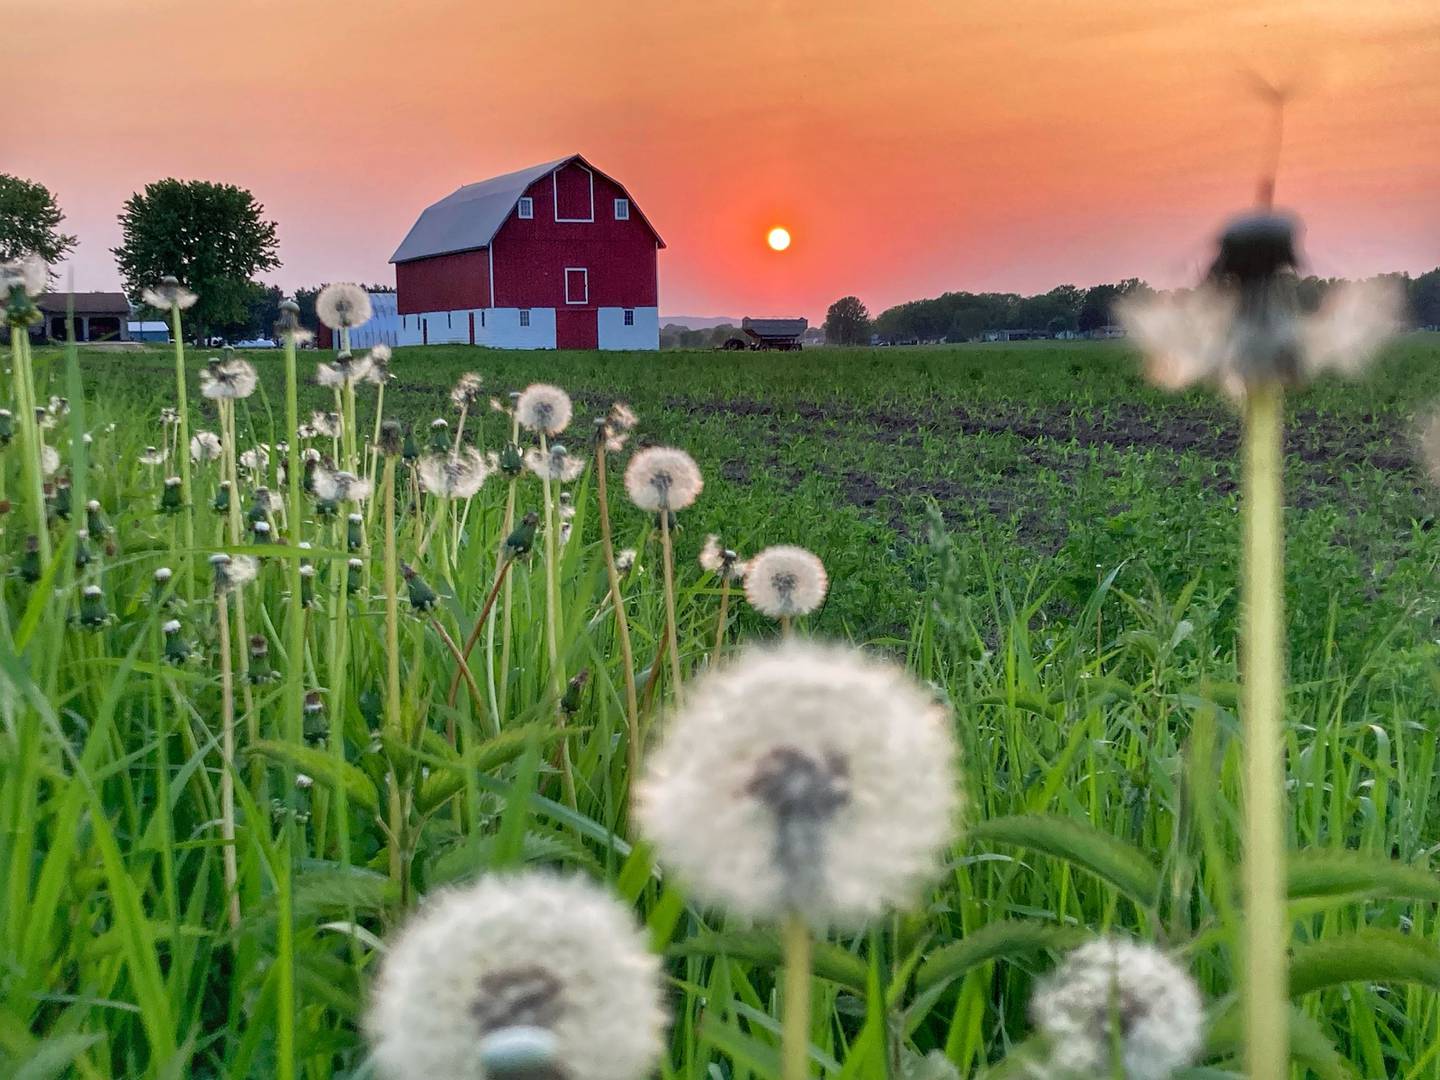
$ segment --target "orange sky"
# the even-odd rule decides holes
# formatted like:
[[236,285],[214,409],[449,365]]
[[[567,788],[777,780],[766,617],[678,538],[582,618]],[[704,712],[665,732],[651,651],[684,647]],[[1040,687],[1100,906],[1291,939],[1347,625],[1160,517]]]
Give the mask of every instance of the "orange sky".
[[[1247,68],[1301,86],[1291,110],[1278,200],[1306,215],[1312,269],[1327,275],[1427,269],[1440,262],[1440,1],[1428,0],[420,0],[4,0],[7,23],[27,27],[20,63],[0,66],[7,120],[0,169],[46,182],[58,195],[81,244],[73,260],[76,288],[114,288],[115,213],[131,191],[167,174],[249,186],[279,224],[282,286],[341,279],[394,281],[386,260],[420,209],[462,183],[577,151],[626,184],[670,245],[660,258],[663,314],[822,314],[830,300],[853,291],[875,311],[903,299],[955,289],[1033,291],[1135,275],[1169,285],[1193,276],[1218,219],[1252,199],[1265,115],[1240,73]],[[784,255],[767,251],[763,235],[773,223],[790,227],[795,243]]]

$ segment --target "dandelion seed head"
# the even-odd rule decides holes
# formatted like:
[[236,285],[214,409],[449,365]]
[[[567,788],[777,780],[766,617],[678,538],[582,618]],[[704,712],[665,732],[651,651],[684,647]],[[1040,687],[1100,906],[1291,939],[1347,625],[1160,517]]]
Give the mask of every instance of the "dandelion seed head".
[[1301,331],[1308,371],[1312,374],[1331,371],[1348,376],[1358,376],[1368,367],[1382,347],[1401,330],[1405,298],[1399,285],[1392,280],[1373,279],[1368,281],[1337,284],[1326,291],[1318,311],[1303,322]]
[[495,1037],[518,1028],[537,1028],[551,1036],[552,1072],[566,1080],[631,1080],[651,1074],[662,1051],[665,1017],[661,1002],[658,961],[649,953],[628,909],[583,879],[528,873],[511,876],[487,876],[468,888],[445,891],[431,898],[399,932],[383,961],[366,1024],[380,1076],[393,1080],[489,1080],[486,1061],[495,1062]]
[[369,497],[373,488],[368,480],[347,471],[339,470],[331,470],[320,467],[314,471],[313,484],[315,495],[322,500],[334,502],[359,502]]
[[316,437],[339,438],[343,428],[343,420],[340,413],[332,411],[316,411],[312,413],[310,425]]
[[141,465],[152,466],[157,466],[163,463],[166,458],[165,452],[159,448],[154,446],[148,446],[138,455],[137,459]]
[[191,437],[189,449],[192,460],[199,462],[209,462],[221,458],[223,448],[222,443],[218,435],[209,431],[201,430]]
[[144,289],[142,293],[142,299],[145,304],[158,310],[185,310],[193,306],[198,300],[198,295],[184,287],[175,276],[164,276],[158,285]]
[[753,648],[696,680],[687,690],[684,704],[669,722],[666,741],[647,763],[636,812],[644,835],[655,844],[660,860],[687,882],[698,898],[749,919],[771,919],[794,912],[817,926],[857,927],[889,908],[909,905],[938,873],[940,857],[953,836],[958,801],[954,780],[955,747],[948,714],[902,670],[852,649],[792,641],[775,648]]
[[460,375],[450,394],[451,401],[456,409],[468,408],[479,400],[482,390],[482,377],[476,372],[466,372]]
[[628,574],[635,564],[637,557],[637,551],[633,548],[625,548],[616,553],[616,568],[618,573],[622,575]]
[[317,363],[317,381],[319,385],[332,388],[343,388],[367,380],[370,370],[370,362],[368,358],[356,358],[349,353],[341,352],[332,363]]
[[692,505],[703,489],[703,479],[699,468],[691,457],[683,451],[672,447],[651,447],[640,451],[631,458],[624,475],[625,488],[632,502],[640,509],[653,512],[682,510]]
[[181,622],[177,619],[172,619],[165,622],[162,626],[162,632],[168,635],[178,633],[181,629]]
[[699,561],[702,569],[733,582],[743,581],[749,567],[733,550],[723,547],[718,536],[710,533],[706,538],[699,556]]
[[512,410],[508,405],[502,402],[498,398],[492,397],[489,400],[489,406],[492,411],[503,414],[509,415]]
[[571,456],[563,444],[553,444],[546,452],[534,447],[524,454],[524,465],[537,476],[564,483],[570,482],[577,478],[584,469],[585,461],[580,458]]
[[30,254],[0,263],[0,301],[14,289],[18,287],[29,297],[37,297],[45,291],[49,282],[49,267],[41,257],[35,254]]
[[253,557],[218,553],[211,556],[209,560],[217,594],[227,593],[246,584],[254,579],[258,572],[258,563]]
[[1194,1061],[1201,1048],[1204,1022],[1203,1003],[1195,983],[1181,967],[1154,946],[1118,938],[1101,938],[1070,952],[1058,969],[1040,984],[1030,1004],[1034,1024],[1049,1037],[1052,1066],[1063,1076],[1108,1076],[1117,1035],[1126,1080],[1163,1080]]
[[316,298],[316,315],[325,326],[333,330],[364,325],[372,316],[372,305],[368,293],[358,285],[347,283],[335,283],[323,287]]
[[268,446],[261,443],[241,453],[238,459],[238,464],[244,469],[251,473],[263,473],[268,466],[270,458]]
[[203,397],[215,400],[228,399],[232,400],[247,398],[253,394],[258,383],[257,371],[248,361],[237,358],[223,360],[212,359],[200,376],[200,387]]
[[426,492],[443,499],[469,499],[479,491],[490,472],[483,455],[473,447],[466,447],[456,454],[437,454],[424,457],[418,462],[417,469],[421,485]]
[[40,461],[42,473],[47,477],[53,476],[59,470],[61,462],[59,453],[53,448],[47,445],[41,445]]
[[170,407],[163,407],[160,412],[160,420],[163,426],[173,426],[178,424],[179,420],[179,415],[177,409]]
[[153,577],[156,584],[162,585],[168,582],[173,575],[173,569],[163,566],[158,568],[154,572]]
[[565,391],[553,385],[538,383],[529,386],[520,394],[516,402],[516,414],[521,426],[532,432],[547,435],[555,435],[563,431],[569,424],[572,417],[572,403]]
[[372,347],[365,357],[369,367],[364,376],[364,381],[379,386],[384,385],[391,377],[390,367],[393,355],[390,347],[382,343]]
[[749,561],[744,577],[746,597],[750,604],[763,614],[771,618],[792,617],[810,614],[819,608],[828,593],[828,578],[823,564],[817,556],[800,546],[778,545],[763,550]]

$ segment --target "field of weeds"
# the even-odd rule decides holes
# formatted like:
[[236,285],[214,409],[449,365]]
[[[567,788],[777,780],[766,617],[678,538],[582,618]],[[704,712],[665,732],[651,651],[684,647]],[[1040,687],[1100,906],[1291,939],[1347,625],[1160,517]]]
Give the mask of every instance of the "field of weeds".
[[[0,1073],[18,1077],[368,1077],[385,1067],[483,1042],[486,1075],[564,1076],[565,1055],[613,1054],[618,1080],[661,1039],[661,1075],[688,1078],[1050,1076],[1062,1050],[1079,1076],[1239,1077],[1241,744],[1237,706],[1239,420],[1222,400],[1149,390],[1123,345],[1045,345],[806,352],[802,355],[494,353],[456,347],[397,350],[384,383],[386,427],[374,442],[376,387],[333,367],[334,355],[301,352],[298,397],[288,402],[283,353],[249,354],[259,379],[190,355],[188,431],[217,434],[189,468],[190,503],[178,494],[175,366],[171,351],[35,353],[32,390],[45,410],[50,562],[26,546],[28,467],[8,451],[0,641]],[[1440,1069],[1436,655],[1435,500],[1417,453],[1418,419],[1440,395],[1440,340],[1416,335],[1396,343],[1369,382],[1312,386],[1288,401],[1286,541],[1290,679],[1284,729],[1293,1076],[1424,1078]],[[778,747],[799,793],[761,769],[743,785],[684,791],[662,765],[633,813],[638,768],[677,714],[676,746],[720,713],[710,673],[746,643],[785,636],[806,703],[827,702],[827,666],[887,723],[942,710],[946,751],[868,764]],[[537,901],[510,936],[552,934],[551,971],[509,970],[505,984],[429,986],[395,929],[447,887],[542,865],[577,872],[639,923],[631,943],[579,898],[569,923]],[[774,810],[782,884],[858,866],[862,881],[827,881],[822,896],[885,889],[884,849],[845,814],[894,812],[897,844],[936,826],[913,801],[938,771],[963,823],[913,907],[866,921],[789,896],[783,922],[757,917],[772,870],[715,881],[756,833],[735,824],[732,803],[752,796]],[[829,586],[819,610],[786,612],[810,570],[800,562],[751,606],[706,538],[712,532],[743,561],[774,545],[803,545],[823,562]],[[620,474],[648,445],[683,448],[703,472],[704,492],[670,518],[627,500]],[[664,1031],[640,1008],[606,1031],[555,1021],[582,998],[625,997],[629,947],[659,957]],[[1153,1001],[1117,997],[1107,975],[1076,1003],[1086,957],[1134,936]],[[627,448],[610,460],[607,545],[594,426],[620,400],[639,417]],[[570,392],[575,419],[518,428],[508,395],[540,381]],[[714,747],[775,738],[762,704],[695,744],[696,758],[729,775]],[[803,650],[806,639],[849,640],[904,666],[881,675]],[[302,444],[330,467],[349,463],[364,492],[308,471],[303,495],[279,471]],[[447,939],[442,908],[430,956],[472,948],[463,917]],[[478,493],[442,469],[473,444]],[[826,857],[795,851],[834,822]],[[486,908],[502,924],[525,894]],[[484,387],[451,398],[470,370]],[[1115,1042],[1092,1045],[1116,1012]],[[655,490],[684,491],[682,468]]]

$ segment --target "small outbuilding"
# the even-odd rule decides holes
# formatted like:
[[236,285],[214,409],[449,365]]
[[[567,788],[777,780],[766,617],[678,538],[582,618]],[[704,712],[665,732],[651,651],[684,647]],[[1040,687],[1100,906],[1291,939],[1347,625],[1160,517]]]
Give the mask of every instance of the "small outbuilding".
[[81,342],[130,341],[129,328],[131,305],[125,295],[119,292],[79,292],[75,293],[44,293],[34,301],[45,319],[32,330],[32,337],[60,341],[67,340],[66,320],[73,313],[76,341]]

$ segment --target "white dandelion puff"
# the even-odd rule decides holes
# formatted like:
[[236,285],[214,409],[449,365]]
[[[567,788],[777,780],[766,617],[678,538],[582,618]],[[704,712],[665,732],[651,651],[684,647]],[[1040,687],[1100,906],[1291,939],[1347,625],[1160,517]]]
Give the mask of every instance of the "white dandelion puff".
[[147,288],[142,291],[142,299],[145,304],[158,310],[185,310],[193,306],[198,300],[198,295],[186,288],[174,276],[165,276],[157,286]]
[[235,358],[227,360],[212,359],[200,376],[200,387],[202,395],[211,399],[245,399],[255,392],[258,380],[255,368],[245,360]]
[[340,353],[332,364],[322,363],[317,364],[317,381],[321,386],[342,388],[353,385],[367,379],[370,371],[370,362],[368,358],[356,358],[348,353]]
[[512,1040],[522,1030],[531,1048],[550,1052],[548,1074],[571,1080],[636,1080],[652,1073],[662,1052],[666,1019],[661,1000],[659,966],[626,907],[583,879],[528,873],[512,876],[487,876],[468,888],[443,892],[427,901],[392,941],[380,970],[366,1024],[380,1076],[393,1080],[485,1080],[499,1040]]
[[21,288],[26,295],[33,298],[45,292],[49,282],[49,268],[44,259],[34,253],[0,263],[0,294],[7,294],[16,287]]
[[368,480],[346,471],[334,471],[323,468],[316,468],[313,477],[313,489],[318,498],[331,502],[359,502],[369,497],[373,488]]
[[460,375],[450,394],[451,403],[458,409],[468,408],[478,401],[482,391],[482,377],[476,372],[465,372]]
[[569,454],[567,448],[561,444],[554,444],[545,451],[535,448],[528,450],[524,457],[525,466],[537,476],[564,483],[570,482],[577,478],[585,467],[585,460]]
[[258,570],[258,563],[253,557],[218,553],[211,556],[209,560],[213,576],[215,591],[219,593],[227,593],[248,583],[256,577]]
[[738,553],[722,546],[718,536],[711,534],[706,537],[699,556],[699,563],[704,570],[732,582],[743,581],[748,570],[748,564],[739,558]]
[[268,447],[261,443],[241,453],[238,460],[240,467],[253,474],[262,473],[267,469],[270,458]]
[[751,559],[745,572],[745,593],[750,604],[763,614],[772,618],[792,617],[810,614],[820,607],[828,592],[828,579],[823,563],[815,554],[800,546],[778,545],[763,550]]
[[799,915],[815,926],[857,927],[888,909],[910,906],[939,872],[941,856],[953,837],[957,808],[954,738],[948,713],[901,669],[851,649],[791,641],[772,649],[754,648],[688,686],[684,705],[670,722],[666,741],[648,762],[636,809],[643,832],[656,846],[658,857],[703,899],[751,920]]
[[41,470],[45,477],[51,477],[59,470],[61,463],[60,455],[54,448],[47,445],[42,445],[40,457]]
[[562,389],[548,384],[537,383],[529,386],[518,397],[515,408],[521,426],[533,432],[549,435],[559,434],[569,425],[572,415],[572,405],[570,397]]
[[692,505],[703,489],[703,479],[699,468],[689,454],[679,449],[668,447],[651,447],[638,452],[630,461],[624,475],[625,487],[632,502],[640,509],[653,512],[682,510]]
[[478,492],[489,475],[489,471],[484,456],[474,448],[466,447],[457,454],[445,455],[431,455],[421,458],[417,466],[421,486],[428,493],[443,499],[469,499]]
[[163,407],[160,411],[160,421],[162,425],[167,427],[177,425],[179,421],[179,415],[177,410],[172,407]]
[[216,433],[206,430],[202,430],[193,435],[190,441],[189,450],[192,460],[203,463],[216,460],[221,457],[223,446],[220,438]]
[[164,463],[166,459],[166,452],[160,448],[153,446],[147,446],[138,456],[138,460],[140,464],[148,466],[157,466]]
[[607,423],[617,431],[630,432],[638,423],[638,417],[625,402],[614,402],[607,416]]
[[1358,375],[1369,365],[1383,345],[1401,329],[1404,298],[1397,284],[1387,279],[1373,279],[1369,281],[1338,284],[1327,290],[1318,311],[1302,323],[1302,336],[1309,369],[1313,373],[1331,371],[1350,376]]
[[1050,1063],[1060,1077],[1089,1077],[1110,1075],[1117,1051],[1127,1080],[1163,1080],[1194,1061],[1202,1045],[1204,1021],[1202,997],[1189,974],[1154,946],[1122,939],[1102,938],[1075,949],[1037,989],[1030,1006],[1035,1025],[1049,1038]]
[[622,575],[627,575],[635,565],[638,553],[635,548],[625,548],[617,552],[615,557],[617,572]]
[[340,413],[332,411],[314,411],[312,415],[309,427],[314,434],[313,437],[340,438],[343,428],[343,419]]
[[368,366],[362,381],[382,387],[391,377],[390,366],[393,356],[391,347],[382,343],[376,345],[367,353],[365,358]]
[[365,324],[372,316],[372,305],[368,293],[358,285],[347,283],[335,283],[323,287],[316,298],[316,315],[323,324],[333,330],[356,327]]

